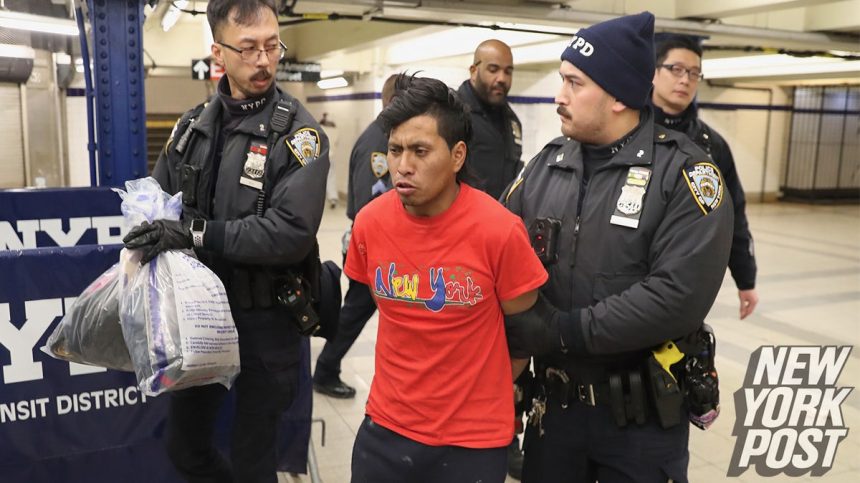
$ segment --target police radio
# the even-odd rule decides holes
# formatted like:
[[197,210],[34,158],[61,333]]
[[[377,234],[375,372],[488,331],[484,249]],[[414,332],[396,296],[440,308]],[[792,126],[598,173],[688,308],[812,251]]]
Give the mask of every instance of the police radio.
[[538,218],[533,221],[528,230],[531,244],[539,260],[545,265],[549,265],[555,263],[558,258],[558,238],[561,227],[561,221],[553,218]]
[[719,383],[718,374],[714,362],[715,358],[716,340],[712,329],[708,324],[704,324],[696,334],[699,350],[698,354],[688,355],[685,366],[685,375],[684,384],[686,391],[686,398],[689,409],[689,419],[693,424],[701,429],[706,429],[716,420],[720,413],[719,396]]

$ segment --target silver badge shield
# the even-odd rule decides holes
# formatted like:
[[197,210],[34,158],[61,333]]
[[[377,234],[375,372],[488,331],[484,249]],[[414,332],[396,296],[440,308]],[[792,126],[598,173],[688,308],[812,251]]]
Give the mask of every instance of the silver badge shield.
[[646,191],[643,187],[639,186],[626,185],[622,187],[622,192],[617,202],[616,206],[618,210],[626,215],[633,215],[640,212],[642,208],[642,201]]

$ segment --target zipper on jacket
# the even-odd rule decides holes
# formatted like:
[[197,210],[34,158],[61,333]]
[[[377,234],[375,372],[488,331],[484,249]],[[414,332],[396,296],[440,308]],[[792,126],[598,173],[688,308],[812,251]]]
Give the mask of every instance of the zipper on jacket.
[[581,226],[581,215],[585,196],[587,189],[587,184],[582,176],[580,183],[579,199],[578,202],[573,235],[573,241],[571,249],[571,256],[570,267],[574,267],[576,262],[576,251],[579,231]]

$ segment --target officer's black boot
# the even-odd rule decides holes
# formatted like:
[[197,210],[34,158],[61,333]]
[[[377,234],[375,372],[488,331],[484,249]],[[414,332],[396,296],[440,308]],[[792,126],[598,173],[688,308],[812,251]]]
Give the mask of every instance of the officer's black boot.
[[523,454],[519,445],[519,440],[516,435],[515,435],[512,441],[507,447],[508,463],[508,474],[515,479],[520,480],[522,476],[523,462]]
[[320,370],[319,363],[313,377],[313,389],[317,392],[331,397],[343,399],[355,398],[356,390],[342,381],[338,375],[323,374],[325,371]]

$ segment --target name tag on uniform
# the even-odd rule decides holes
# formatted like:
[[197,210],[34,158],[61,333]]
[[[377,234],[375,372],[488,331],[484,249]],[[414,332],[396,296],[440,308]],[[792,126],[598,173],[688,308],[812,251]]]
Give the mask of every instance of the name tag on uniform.
[[239,180],[240,184],[259,190],[263,188],[262,180],[265,173],[265,167],[267,147],[264,143],[252,142],[247,155],[242,174]]
[[635,229],[638,227],[644,200],[651,174],[651,169],[644,167],[634,166],[629,168],[628,174],[625,184],[622,188],[621,193],[616,203],[616,208],[610,220],[611,224],[622,226]]

